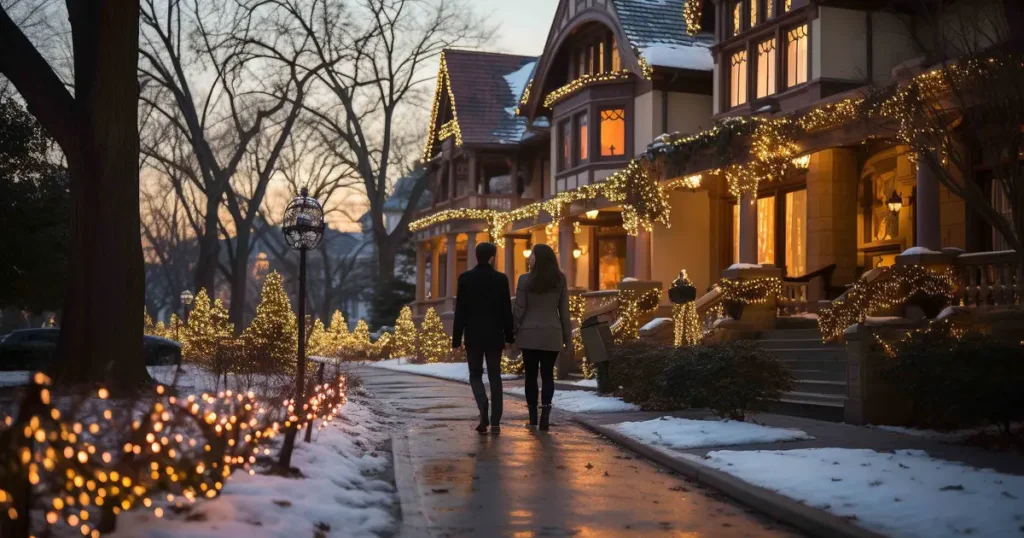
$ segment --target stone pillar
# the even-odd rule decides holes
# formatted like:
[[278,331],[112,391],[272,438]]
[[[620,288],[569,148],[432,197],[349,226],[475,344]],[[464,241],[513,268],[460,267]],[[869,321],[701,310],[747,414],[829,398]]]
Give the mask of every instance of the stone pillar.
[[472,268],[476,266],[477,262],[475,251],[477,243],[477,232],[467,232],[467,268]]
[[640,228],[634,242],[635,250],[635,258],[634,277],[642,281],[649,281],[651,278],[651,262],[652,256],[651,245],[652,241],[651,232],[644,229]]
[[455,176],[456,161],[454,158],[448,161],[447,174],[449,200],[453,200],[457,197],[456,186],[456,174]]
[[507,235],[504,242],[504,272],[509,279],[510,287],[510,293],[514,293],[516,285],[515,276],[515,238]]
[[758,264],[758,258],[757,201],[754,193],[746,191],[741,194],[739,202],[739,258],[738,262],[745,264]]
[[469,155],[468,171],[469,191],[474,194],[481,193],[486,193],[488,189],[486,185],[481,189],[479,184],[480,180],[479,160],[475,152]]
[[433,243],[430,253],[431,259],[431,299],[439,299],[439,288],[440,284],[439,273],[440,251],[440,247],[439,240]]
[[857,256],[857,190],[859,171],[856,150],[838,148],[812,153],[807,176],[807,271],[812,272],[833,264],[837,266],[833,276],[833,286],[840,286],[851,283],[856,278]]
[[563,219],[559,225],[558,252],[561,268],[566,277],[569,287],[573,286],[575,282],[575,272],[576,266],[575,259],[572,254],[575,244],[575,236],[571,220],[569,219]]
[[922,159],[918,159],[917,172],[917,185],[914,211],[916,212],[916,246],[923,247],[937,252],[941,247],[940,194],[940,184],[935,171]]
[[449,233],[447,236],[447,256],[446,279],[446,297],[456,297],[457,275],[457,243],[458,233]]
[[426,247],[426,243],[416,243],[416,289],[415,298],[417,302],[422,302],[425,298],[426,278],[426,258],[427,254]]

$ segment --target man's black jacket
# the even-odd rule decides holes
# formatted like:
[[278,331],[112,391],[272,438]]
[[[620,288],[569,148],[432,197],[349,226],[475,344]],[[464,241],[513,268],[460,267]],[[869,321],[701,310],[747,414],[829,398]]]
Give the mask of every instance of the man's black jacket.
[[476,267],[461,274],[458,279],[455,314],[453,326],[453,347],[460,347],[465,333],[465,344],[467,348],[490,350],[501,349],[505,343],[513,343],[514,333],[508,277],[504,274],[497,271],[488,263],[479,263]]

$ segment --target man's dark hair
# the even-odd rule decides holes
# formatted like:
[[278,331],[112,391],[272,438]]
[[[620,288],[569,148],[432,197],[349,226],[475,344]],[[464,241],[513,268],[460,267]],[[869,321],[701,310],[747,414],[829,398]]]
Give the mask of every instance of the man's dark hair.
[[495,244],[488,242],[482,242],[477,245],[475,249],[476,257],[478,263],[485,263],[489,262],[491,258],[496,256],[497,252],[497,248]]

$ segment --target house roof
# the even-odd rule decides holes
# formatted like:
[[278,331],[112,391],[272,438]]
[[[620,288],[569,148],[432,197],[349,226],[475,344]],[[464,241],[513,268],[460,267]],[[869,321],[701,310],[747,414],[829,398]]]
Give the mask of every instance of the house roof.
[[703,33],[693,36],[688,35],[683,17],[685,0],[612,0],[623,31],[631,43],[651,66],[668,67],[701,71],[713,71],[713,59],[710,49],[714,42],[713,34]]
[[[417,181],[427,173],[426,168],[418,168],[408,175],[401,178],[397,181],[393,187],[391,195],[385,201],[383,208],[385,212],[389,211],[400,212],[404,211],[413,188]],[[417,209],[422,209],[430,205],[430,193],[429,188],[421,195],[417,205]]]
[[463,144],[513,144],[521,141],[527,132],[527,120],[514,114],[520,98],[526,86],[537,61],[536,57],[463,50],[445,50],[444,56]]

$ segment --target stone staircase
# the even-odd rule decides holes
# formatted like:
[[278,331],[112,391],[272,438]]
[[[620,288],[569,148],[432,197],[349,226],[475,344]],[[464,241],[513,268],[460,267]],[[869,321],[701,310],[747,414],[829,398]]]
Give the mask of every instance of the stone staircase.
[[847,352],[844,345],[822,343],[822,336],[818,328],[788,328],[760,332],[758,344],[773,353],[792,370],[795,381],[793,390],[771,405],[770,410],[777,413],[838,422],[842,422],[847,392]]

